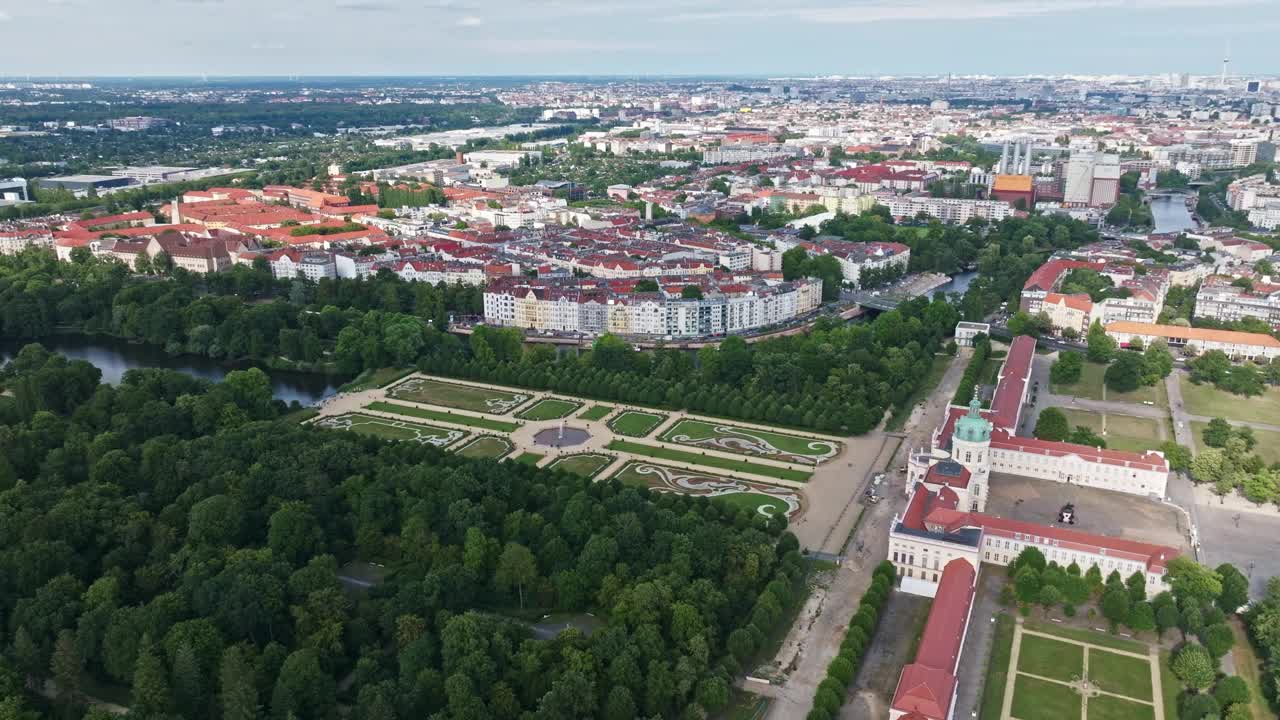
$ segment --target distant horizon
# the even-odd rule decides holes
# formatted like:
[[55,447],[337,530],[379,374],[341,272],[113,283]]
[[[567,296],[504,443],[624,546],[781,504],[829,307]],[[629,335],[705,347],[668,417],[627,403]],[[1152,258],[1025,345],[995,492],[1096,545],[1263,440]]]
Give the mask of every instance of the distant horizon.
[[1227,73],[1240,78],[1280,74],[1273,41],[1280,29],[1280,3],[1269,0],[805,0],[782,4],[769,0],[299,0],[170,0],[164,4],[149,0],[0,0],[0,74],[4,77],[326,77],[554,77],[558,76],[723,77],[895,76],[966,75],[1013,76],[1218,74],[1224,55],[1232,59]]
[[[85,74],[30,75],[22,74],[0,74],[0,82],[33,82],[161,80],[235,80],[239,79],[300,81],[305,80],[407,79],[420,80],[477,79],[530,79],[553,78],[608,79],[751,80],[767,81],[780,80],[815,81],[896,79],[973,79],[986,78],[1006,80],[1029,79],[1067,79],[1080,77],[1151,78],[1166,77],[1175,71],[1140,73],[1099,72],[1024,73],[1015,74],[914,72],[910,73],[718,73],[714,72],[694,73],[632,72],[588,73],[555,72],[537,73],[455,73],[421,74],[400,73],[380,74],[369,73],[337,74],[328,73],[300,74],[218,74],[210,73],[89,75]],[[1227,79],[1271,80],[1280,78],[1280,70],[1274,73],[1245,74],[1227,73]],[[1178,73],[1194,78],[1219,78],[1219,73]]]

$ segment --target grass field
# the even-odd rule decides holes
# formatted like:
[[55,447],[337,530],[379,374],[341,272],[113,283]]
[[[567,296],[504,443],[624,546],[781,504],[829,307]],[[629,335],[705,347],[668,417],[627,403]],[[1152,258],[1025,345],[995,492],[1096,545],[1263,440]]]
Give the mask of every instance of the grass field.
[[1280,388],[1268,387],[1263,395],[1249,398],[1221,391],[1208,384],[1197,385],[1189,381],[1187,374],[1180,373],[1179,381],[1186,411],[1191,414],[1212,417],[1221,417],[1230,420],[1280,425]]
[[677,450],[652,446],[621,440],[614,440],[607,445],[608,449],[638,455],[670,460],[736,472],[748,473],[764,477],[770,477],[797,482],[807,482],[811,476],[809,472],[771,466]]
[[602,419],[615,409],[611,406],[601,405],[593,405],[577,416],[581,419],[591,421],[597,421]]
[[833,441],[818,440],[773,432],[688,419],[677,422],[657,438],[662,441],[707,448],[738,454],[767,457],[787,461],[802,462],[819,460],[834,456],[839,452],[840,444]]
[[[1166,720],[1173,720],[1177,718],[1178,698],[1179,693],[1183,687],[1180,680],[1173,673],[1171,667],[1171,652],[1162,650],[1159,655],[1160,671],[1162,690],[1162,702]],[[1259,720],[1268,716],[1264,714],[1260,716],[1255,715],[1255,720]],[[1262,706],[1265,707],[1265,700]]]
[[1000,613],[996,618],[996,625],[994,633],[990,660],[984,683],[979,718],[999,718],[1009,671],[1009,664],[1011,659],[1012,643],[1015,623],[1013,617],[1006,613]]
[[[1252,452],[1258,455],[1268,466],[1280,461],[1280,432],[1252,429],[1253,434],[1257,442]],[[1209,447],[1204,441],[1203,435],[1208,426],[1208,422],[1193,421],[1191,425],[1197,442],[1197,449],[1203,449]]]
[[413,368],[382,368],[378,369],[367,369],[363,371],[355,378],[341,387],[340,392],[349,393],[358,392],[383,387],[407,376],[413,372]]
[[[1089,649],[1089,679],[1103,690],[1141,700],[1152,700],[1152,691],[1150,661],[1095,649]],[[1090,718],[1094,716],[1092,700],[1089,707]]]
[[1154,720],[1154,710],[1152,706],[1107,695],[1100,695],[1089,699],[1087,707],[1088,720]]
[[1027,620],[1024,624],[1025,629],[1032,630],[1099,646],[1141,654],[1147,653],[1147,645],[1138,642],[1117,637],[1101,632],[1064,627],[1039,621]]
[[1141,403],[1149,401],[1160,407],[1168,407],[1167,395],[1163,382],[1157,382],[1155,386],[1143,387],[1129,393],[1119,393],[1105,389],[1103,380],[1106,366],[1085,361],[1080,380],[1073,384],[1053,384],[1051,387],[1053,394],[1079,397],[1096,400],[1107,400],[1120,402]]
[[1084,648],[1079,645],[1063,642],[1035,635],[1024,634],[1021,641],[1018,671],[1064,681],[1069,681],[1083,672]]
[[626,411],[615,417],[608,423],[608,427],[618,434],[634,437],[643,437],[648,435],[663,422],[667,419],[666,415],[633,411]]
[[326,418],[316,423],[317,427],[350,431],[389,440],[406,441],[414,441],[439,447],[444,447],[463,438],[468,434],[464,431],[439,428],[410,422],[354,413]]
[[1235,637],[1235,644],[1232,649],[1232,653],[1236,674],[1245,680],[1249,687],[1251,695],[1251,707],[1254,720],[1261,720],[1273,716],[1261,691],[1261,682],[1262,662],[1257,656],[1240,622],[1233,618],[1229,623]]
[[540,401],[518,413],[517,417],[533,421],[553,420],[566,417],[582,407],[582,403],[549,398]]
[[1081,717],[1081,696],[1068,686],[1034,678],[1020,674],[1015,681],[1011,713],[1019,720],[1074,720]]
[[530,398],[529,394],[443,382],[421,377],[413,377],[388,390],[387,397],[465,410],[495,414],[506,414]]
[[670,492],[710,498],[716,501],[725,501],[736,507],[745,507],[764,514],[782,513],[789,514],[800,509],[800,500],[797,492],[783,488],[775,488],[764,483],[741,481],[696,470],[689,470],[637,460],[627,463],[609,478],[627,485],[648,488],[661,492]]
[[514,423],[484,418],[480,418],[393,403],[379,401],[368,404],[367,409],[424,419],[446,422],[498,432],[512,432],[521,427]]
[[456,451],[462,457],[494,459],[501,458],[514,450],[514,445],[507,439],[494,436],[481,436],[475,438]]
[[557,469],[588,478],[593,477],[613,462],[614,458],[608,455],[598,454],[581,454],[561,457],[548,465],[548,467]]
[[530,452],[525,452],[515,458],[516,462],[528,465],[535,465],[543,459],[546,455]]
[[[1139,452],[1158,448],[1161,442],[1159,421],[1149,418],[1143,418],[1112,413],[1107,413],[1105,418],[1106,432],[1105,438],[1108,449]],[[1093,411],[1068,408],[1060,408],[1067,417],[1072,427],[1080,424],[1101,435],[1103,428],[1103,414]]]
[[789,511],[787,504],[781,500],[763,494],[751,493],[736,493],[715,498],[714,500],[734,507],[745,508],[754,512],[759,512],[760,508],[769,508],[769,514],[785,514]]

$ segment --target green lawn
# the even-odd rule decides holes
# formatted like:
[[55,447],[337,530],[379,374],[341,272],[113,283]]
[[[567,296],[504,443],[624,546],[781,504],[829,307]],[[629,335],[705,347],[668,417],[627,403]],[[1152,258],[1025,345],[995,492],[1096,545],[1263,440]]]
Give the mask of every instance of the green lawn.
[[387,397],[490,414],[506,414],[529,399],[529,394],[520,392],[501,390],[450,383],[419,377],[413,377],[388,390]]
[[1087,706],[1088,720],[1154,720],[1155,715],[1153,706],[1106,695],[1101,695],[1090,699]]
[[[1280,432],[1252,429],[1252,433],[1257,442],[1252,452],[1258,455],[1268,466],[1280,461]],[[1191,425],[1197,442],[1197,449],[1203,449],[1209,447],[1204,441],[1203,435],[1208,426],[1208,422],[1193,421]]]
[[1119,393],[1105,389],[1103,379],[1106,366],[1085,361],[1080,380],[1073,384],[1054,384],[1050,387],[1055,395],[1075,396],[1095,400],[1108,400],[1120,402],[1142,403],[1149,401],[1160,407],[1168,407],[1167,395],[1163,382],[1158,382],[1153,386],[1140,388],[1130,393]]
[[980,718],[999,718],[1008,676],[1014,630],[1014,619],[1007,613],[997,614],[990,661],[984,682]]
[[465,431],[440,428],[411,422],[355,413],[325,418],[315,423],[315,427],[350,431],[390,440],[411,441],[443,447],[453,443],[467,436]]
[[457,454],[469,458],[480,458],[495,459],[500,458],[514,450],[513,444],[507,439],[494,436],[479,436],[457,450]]
[[1212,417],[1221,417],[1232,420],[1276,425],[1280,425],[1280,388],[1268,387],[1263,395],[1248,398],[1218,390],[1209,384],[1196,385],[1189,380],[1187,374],[1181,372],[1179,380],[1186,411],[1191,414]]
[[355,378],[341,387],[340,392],[349,393],[358,392],[383,387],[407,376],[413,372],[413,368],[382,368],[378,369],[367,369],[363,371]]
[[820,440],[718,423],[685,419],[676,423],[659,436],[658,440],[746,455],[760,456],[791,462],[809,462],[834,456],[840,451],[840,442]]
[[[1105,439],[1109,449],[1137,452],[1158,449],[1160,442],[1160,422],[1150,418],[1143,418],[1107,412],[1105,421],[1106,431]],[[1060,408],[1067,417],[1072,426],[1083,425],[1101,436],[1103,428],[1103,414],[1093,411],[1069,408]]]
[[1162,702],[1166,720],[1177,720],[1178,696],[1183,687],[1181,682],[1173,673],[1171,669],[1171,652],[1162,650],[1159,655],[1161,683],[1162,687]]
[[735,493],[714,498],[714,500],[734,507],[746,508],[753,512],[759,512],[761,508],[769,508],[767,514],[771,516],[779,514],[786,515],[789,508],[785,502],[767,495],[755,493]]
[[668,448],[657,447],[621,440],[613,440],[607,445],[607,449],[639,455],[682,462],[736,472],[750,473],[758,476],[775,478],[798,482],[807,482],[811,476],[810,472],[764,465],[714,456],[710,456]]
[[450,413],[446,411],[432,410],[388,402],[377,401],[366,406],[367,409],[419,418],[446,422],[498,432],[512,432],[521,427],[515,423]]
[[667,419],[667,415],[630,411],[626,411],[615,417],[608,423],[608,427],[618,434],[634,437],[645,437]]
[[612,412],[614,407],[605,405],[593,405],[577,416],[581,419],[591,421],[597,421],[602,419]]
[[549,398],[540,401],[517,414],[519,418],[535,421],[552,420],[566,417],[581,407],[583,403]]
[[557,469],[588,478],[593,477],[613,462],[614,458],[608,455],[598,454],[581,454],[561,457],[548,465],[548,467]]
[[[1149,660],[1130,657],[1090,648],[1088,678],[1103,690],[1141,700],[1152,700],[1151,668]],[[1091,701],[1089,710],[1092,717],[1093,706]]]
[[320,411],[314,408],[302,408],[288,413],[280,418],[285,421],[300,424],[319,415]]
[[543,459],[546,455],[530,452],[525,452],[515,458],[516,462],[528,465],[535,465]]
[[1027,620],[1024,624],[1024,629],[1032,630],[1099,646],[1141,654],[1147,654],[1147,645],[1134,641],[1116,637],[1102,632],[1057,626],[1053,624],[1039,621]]
[[1266,699],[1262,694],[1262,662],[1257,656],[1240,622],[1236,619],[1232,619],[1229,624],[1235,637],[1235,644],[1231,651],[1234,661],[1236,674],[1245,680],[1251,691],[1253,718],[1257,720],[1274,716],[1269,713]]
[[1082,674],[1084,649],[1082,646],[1023,633],[1021,641],[1017,671],[1064,681],[1069,681]]
[[1019,720],[1078,720],[1081,716],[1081,696],[1068,686],[1020,675],[1015,681],[1011,714]]

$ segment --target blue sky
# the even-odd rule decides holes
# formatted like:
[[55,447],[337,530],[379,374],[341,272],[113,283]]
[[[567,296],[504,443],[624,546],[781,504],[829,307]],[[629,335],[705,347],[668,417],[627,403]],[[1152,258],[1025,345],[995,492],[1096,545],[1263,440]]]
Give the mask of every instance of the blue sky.
[[0,0],[0,75],[149,75],[416,74],[740,74],[744,75],[986,73],[1217,73],[1225,46],[1231,43],[1232,71],[1247,75],[1280,74],[1280,0],[597,0],[43,0]]

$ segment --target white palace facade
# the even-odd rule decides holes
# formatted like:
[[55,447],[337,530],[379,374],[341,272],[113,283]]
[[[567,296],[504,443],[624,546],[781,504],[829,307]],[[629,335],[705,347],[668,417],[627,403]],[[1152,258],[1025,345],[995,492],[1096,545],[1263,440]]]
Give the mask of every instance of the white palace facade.
[[1065,567],[1075,562],[1083,572],[1096,564],[1104,577],[1117,570],[1125,579],[1137,571],[1145,575],[1148,598],[1169,588],[1164,577],[1168,561],[1181,553],[1176,548],[984,514],[992,472],[1160,498],[1164,493],[1169,469],[1162,453],[1130,453],[1016,436],[1015,432],[1026,397],[1035,346],[1035,339],[1021,335],[1012,342],[989,410],[983,410],[976,397],[967,408],[952,407],[943,426],[933,433],[930,448],[914,451],[908,465],[907,508],[891,523],[888,559],[895,565],[901,591],[935,598],[915,661],[904,667],[890,710],[890,720],[951,720],[956,690],[956,673],[972,607],[979,564],[1007,565],[1027,547],[1037,547],[1047,560]]

